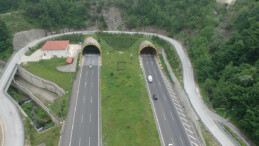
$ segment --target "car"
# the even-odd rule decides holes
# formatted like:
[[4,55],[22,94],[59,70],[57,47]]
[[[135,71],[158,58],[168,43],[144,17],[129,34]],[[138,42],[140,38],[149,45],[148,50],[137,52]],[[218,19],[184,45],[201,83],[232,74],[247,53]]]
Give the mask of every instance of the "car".
[[154,100],[158,100],[158,96],[157,98],[156,94],[153,94],[153,98]]
[[168,146],[173,146],[173,144],[169,143]]
[[153,81],[153,79],[151,75],[148,75],[148,82],[152,83]]
[[89,66],[90,70],[92,68],[92,64],[90,64]]

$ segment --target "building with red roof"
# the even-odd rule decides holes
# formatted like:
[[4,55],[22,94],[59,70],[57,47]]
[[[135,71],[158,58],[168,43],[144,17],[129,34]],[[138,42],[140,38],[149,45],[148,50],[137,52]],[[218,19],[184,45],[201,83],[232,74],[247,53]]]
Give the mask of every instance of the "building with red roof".
[[41,49],[43,53],[42,59],[49,59],[57,57],[60,58],[65,58],[70,57],[69,46],[69,40],[62,40],[60,41],[46,41],[46,42]]

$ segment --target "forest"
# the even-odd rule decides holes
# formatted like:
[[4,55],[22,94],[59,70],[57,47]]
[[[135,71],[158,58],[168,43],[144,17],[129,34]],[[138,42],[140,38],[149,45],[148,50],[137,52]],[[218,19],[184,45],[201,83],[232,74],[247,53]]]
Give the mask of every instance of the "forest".
[[[167,30],[169,36],[174,37],[184,33],[184,44],[188,52],[193,64],[197,81],[201,87],[206,93],[204,98],[208,99],[213,109],[223,109],[226,111],[231,110],[229,113],[234,123],[257,145],[259,145],[259,75],[259,4],[257,0],[238,0],[234,6],[229,9],[225,4],[218,3],[213,0],[150,0],[101,0],[97,2],[108,7],[113,5],[121,8],[125,17],[125,23],[128,29],[140,28],[147,26],[155,26],[159,28]],[[90,12],[92,5],[96,5],[96,1],[64,0],[23,0],[19,1],[13,0],[0,0],[0,13],[5,13],[10,11],[19,10],[25,17],[27,21],[41,28],[51,29],[70,28],[86,28],[84,21],[89,20],[101,19],[102,22],[104,17],[98,17]],[[11,38],[4,23],[0,19],[0,53],[10,49],[11,42]],[[224,32],[229,32],[230,36],[224,36]]]

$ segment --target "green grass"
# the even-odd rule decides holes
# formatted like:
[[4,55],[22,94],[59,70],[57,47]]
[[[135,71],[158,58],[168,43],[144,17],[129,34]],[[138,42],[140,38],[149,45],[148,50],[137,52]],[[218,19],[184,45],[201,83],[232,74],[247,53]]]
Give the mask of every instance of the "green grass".
[[[102,116],[102,130],[103,144],[107,146],[121,145],[126,146],[141,146],[150,145],[155,146],[160,144],[159,138],[148,96],[142,71],[139,64],[139,60],[137,54],[138,49],[139,45],[143,39],[138,39],[134,45],[132,41],[122,43],[128,44],[128,48],[123,50],[123,54],[119,54],[118,48],[114,49],[110,46],[99,36],[101,42],[100,44],[103,51],[102,58],[101,83],[101,100],[102,104],[101,108]],[[110,74],[112,71],[114,74],[112,77]],[[116,39],[116,37],[109,39]],[[131,53],[134,56],[130,56]]]
[[42,47],[45,43],[47,41],[44,41],[31,48],[29,48],[29,49],[25,54],[26,56],[30,56],[31,55],[36,51],[41,48],[42,48]]
[[56,126],[46,131],[39,134],[33,126],[32,124],[31,126],[30,120],[27,118],[23,118],[23,122],[25,127],[26,139],[27,143],[30,142],[30,145],[35,146],[39,145],[40,144],[45,143],[46,145],[47,146],[58,146],[60,135],[61,126]]
[[213,136],[212,137],[211,133],[209,133],[206,129],[203,124],[200,123],[201,130],[206,144],[208,146],[220,146]]
[[[133,45],[131,44],[134,44],[135,43],[137,39],[136,37],[124,34],[112,34],[102,33],[100,34],[102,38],[111,48],[115,50],[119,50],[122,51],[127,49]],[[138,48],[139,47],[135,48],[138,49]]]
[[241,146],[245,146],[246,144],[241,140],[237,138],[237,137],[231,130],[227,125],[224,125],[224,127],[235,139],[236,140],[238,141]]
[[35,28],[35,26],[26,21],[26,20],[22,14],[18,11],[13,11],[15,12],[1,14],[0,17],[6,24],[8,28],[13,34],[17,32],[28,30],[34,28]]
[[64,58],[53,58],[55,59],[47,60],[41,60],[38,62],[31,62],[27,64],[29,65],[23,66],[23,67],[30,72],[45,79],[49,80],[54,82],[61,87],[66,91],[68,91],[68,93],[57,99],[55,103],[48,105],[47,105],[54,113],[60,117],[61,117],[60,108],[61,110],[63,119],[64,117],[65,119],[67,111],[70,98],[71,91],[72,87],[72,82],[74,79],[75,73],[66,73],[57,71],[56,68],[58,66],[64,66],[66,63],[66,59]]
[[8,60],[11,56],[13,52],[14,51],[10,48],[11,49],[7,49],[6,51],[0,53],[0,60],[3,60],[7,62]]

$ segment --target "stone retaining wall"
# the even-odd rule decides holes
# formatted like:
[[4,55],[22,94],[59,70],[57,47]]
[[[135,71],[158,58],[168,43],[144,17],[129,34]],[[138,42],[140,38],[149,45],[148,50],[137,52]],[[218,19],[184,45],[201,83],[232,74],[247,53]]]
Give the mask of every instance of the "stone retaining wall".
[[55,93],[60,96],[62,96],[67,93],[60,87],[55,83],[42,78],[35,75],[29,72],[20,66],[19,65],[16,73],[18,75],[30,83],[36,86],[50,91]]

